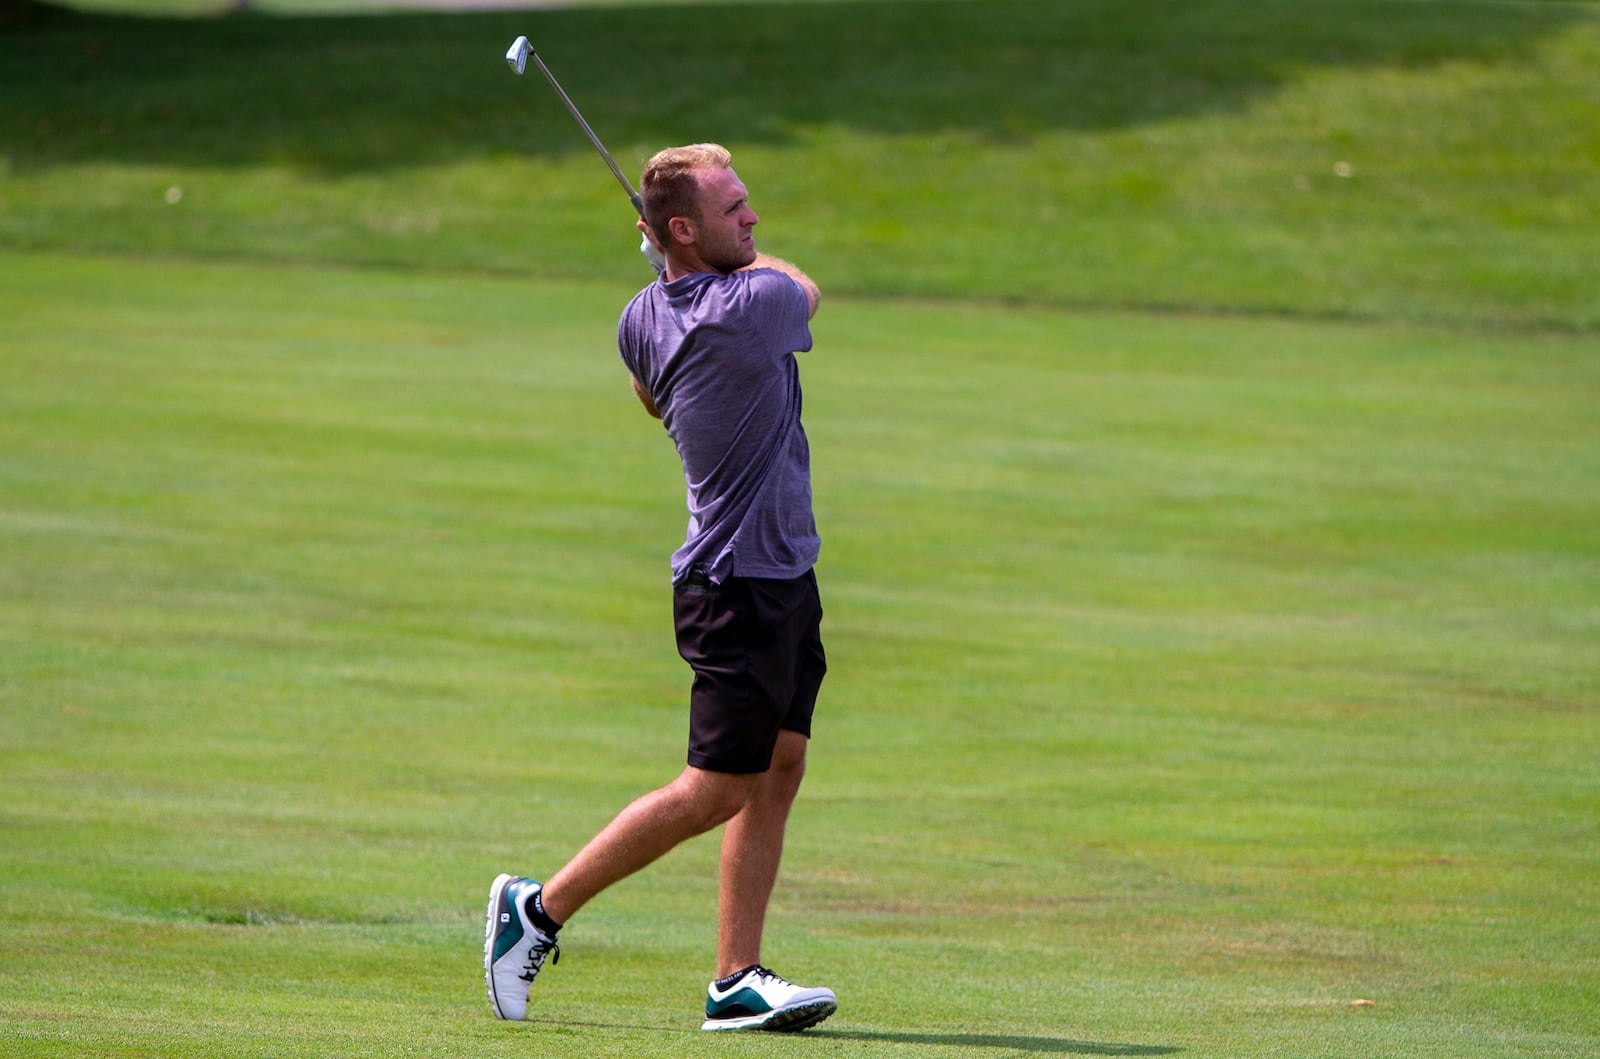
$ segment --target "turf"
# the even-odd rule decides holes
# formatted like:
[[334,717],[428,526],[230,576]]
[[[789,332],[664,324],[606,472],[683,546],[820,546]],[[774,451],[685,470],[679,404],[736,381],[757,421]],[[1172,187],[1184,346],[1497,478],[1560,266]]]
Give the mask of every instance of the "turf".
[[1505,339],[1410,329],[836,303],[818,321],[818,351],[806,359],[834,663],[815,762],[772,922],[772,962],[833,981],[847,1002],[808,1040],[703,1044],[692,1025],[712,916],[711,842],[699,842],[605,897],[570,928],[566,959],[539,983],[537,1025],[494,1025],[481,998],[479,893],[496,870],[553,865],[634,792],[669,775],[681,741],[683,677],[668,648],[664,561],[681,519],[670,445],[631,402],[607,341],[619,291],[606,285],[28,256],[7,258],[0,462],[7,856],[4,1016],[11,1054],[508,1054],[536,1047],[573,1055],[800,1054],[1069,1054],[1578,1056],[1595,1047],[1596,737],[1597,364],[1584,338]]
[[[1577,1057],[1600,1050],[1600,771],[1600,350],[1595,343],[1595,4],[800,3],[309,19],[263,0],[260,15],[140,19],[16,4],[0,10],[0,1055],[31,1056],[790,1056]],[[510,80],[498,54],[528,31],[621,158],[700,133],[734,145],[771,242],[817,274],[827,297],[805,365],[832,673],[767,939],[773,965],[840,990],[840,1014],[801,1038],[707,1038],[695,1029],[714,919],[714,840],[694,842],[587,908],[537,989],[533,1024],[497,1024],[481,992],[481,905],[496,871],[548,872],[628,799],[677,771],[686,679],[671,651],[665,563],[685,518],[671,445],[633,403],[614,351],[614,314],[642,278],[621,197],[544,85]],[[663,38],[706,80],[665,86],[639,58]]]

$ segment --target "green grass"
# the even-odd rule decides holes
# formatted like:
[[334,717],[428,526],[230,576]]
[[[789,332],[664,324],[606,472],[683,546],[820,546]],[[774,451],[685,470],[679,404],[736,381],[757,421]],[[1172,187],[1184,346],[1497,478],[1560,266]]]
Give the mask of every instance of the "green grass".
[[[1585,3],[794,2],[307,19],[296,0],[243,17],[141,17],[14,4],[0,10],[0,962],[0,1054],[7,1056],[864,1056],[1174,1055],[1189,1059],[1590,1057],[1600,1048],[1600,417],[1600,177],[1600,5]],[[528,32],[626,167],[666,141],[715,137],[735,148],[772,249],[800,260],[827,292],[805,371],[832,668],[764,955],[787,973],[839,989],[840,1014],[803,1038],[707,1039],[694,1028],[713,938],[715,841],[694,842],[586,908],[537,991],[534,1025],[495,1023],[481,992],[481,902],[495,871],[547,872],[682,757],[686,679],[670,645],[666,559],[682,532],[681,479],[669,442],[633,402],[613,347],[616,311],[643,278],[624,202],[547,85],[510,77],[498,56]],[[174,16],[199,5],[133,0],[99,6]]]
[[1307,3],[1273,0],[914,3],[854,1],[698,6],[675,5],[395,17],[158,19],[44,13],[5,34],[10,55],[0,80],[0,247],[481,270],[620,281],[637,275],[627,203],[543,79],[511,77],[500,57],[514,35],[528,32],[626,170],[667,141],[726,140],[754,191],[770,246],[811,263],[825,289],[862,295],[977,298],[1067,306],[1171,308],[1591,330],[1600,322],[1600,18],[1596,3]]
[[700,841],[604,897],[569,929],[566,960],[539,983],[540,1024],[495,1025],[481,996],[479,893],[496,870],[553,866],[634,793],[668,777],[680,752],[684,682],[666,627],[665,560],[681,522],[671,447],[631,400],[609,344],[616,285],[10,255],[5,259],[0,408],[3,771],[6,1054],[251,1055],[800,1055],[1583,1056],[1600,1041],[1595,984],[1597,682],[1600,371],[1588,339],[1488,337],[1416,329],[831,302],[805,366],[821,508],[832,667],[806,800],[794,826],[768,956],[840,988],[842,1013],[806,1040],[706,1043],[692,1029],[712,925],[714,843]]

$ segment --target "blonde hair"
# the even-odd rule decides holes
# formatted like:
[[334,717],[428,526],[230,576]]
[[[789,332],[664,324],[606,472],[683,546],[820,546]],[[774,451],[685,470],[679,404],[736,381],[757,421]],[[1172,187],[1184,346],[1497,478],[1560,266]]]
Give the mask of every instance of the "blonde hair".
[[663,149],[648,160],[641,175],[640,186],[645,218],[656,238],[664,246],[672,246],[669,224],[673,217],[688,216],[700,221],[698,195],[698,173],[719,171],[731,167],[732,156],[726,148],[713,142]]

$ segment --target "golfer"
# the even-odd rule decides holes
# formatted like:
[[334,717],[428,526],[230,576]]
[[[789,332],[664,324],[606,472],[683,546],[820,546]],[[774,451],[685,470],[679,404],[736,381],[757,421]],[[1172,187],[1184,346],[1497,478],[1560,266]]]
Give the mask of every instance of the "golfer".
[[688,533],[672,562],[677,649],[693,670],[687,765],[674,781],[633,801],[546,883],[502,873],[493,884],[487,911],[485,966],[490,999],[498,1018],[524,1019],[530,986],[545,962],[558,960],[557,932],[590,899],[690,838],[725,824],[721,848],[716,980],[708,988],[703,1029],[803,1030],[830,1016],[838,1005],[832,989],[794,986],[760,963],[764,918],[780,863],[786,822],[803,777],[814,703],[827,665],[820,637],[821,606],[812,567],[818,556],[796,354],[812,348],[809,322],[820,300],[817,286],[793,264],[757,252],[752,233],[759,219],[724,147],[705,144],[663,150],[648,162],[640,179],[645,218],[638,223],[665,271],[626,306],[619,323],[619,348],[636,396],[650,414],[661,419],[681,458],[687,487]]

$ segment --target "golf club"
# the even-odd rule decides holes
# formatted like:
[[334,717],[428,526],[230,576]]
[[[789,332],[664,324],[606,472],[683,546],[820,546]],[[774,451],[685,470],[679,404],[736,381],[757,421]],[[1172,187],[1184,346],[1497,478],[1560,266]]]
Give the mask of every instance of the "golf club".
[[526,36],[518,36],[507,52],[505,61],[519,77],[525,71],[527,60],[531,57],[563,101],[622,186],[640,217],[644,216],[641,198],[588,123],[535,50]]

